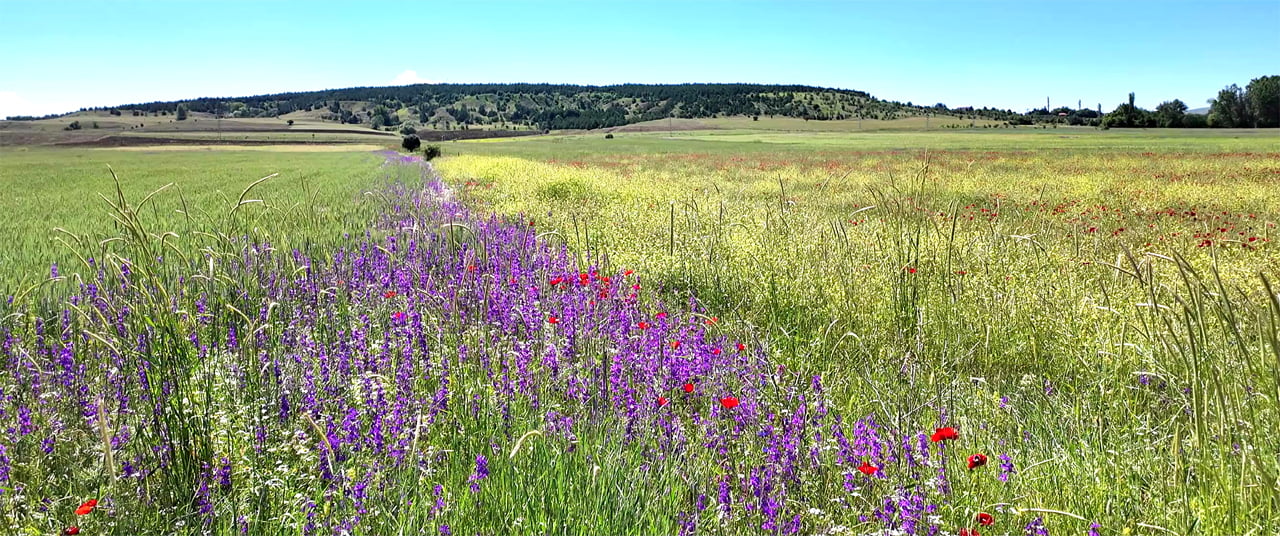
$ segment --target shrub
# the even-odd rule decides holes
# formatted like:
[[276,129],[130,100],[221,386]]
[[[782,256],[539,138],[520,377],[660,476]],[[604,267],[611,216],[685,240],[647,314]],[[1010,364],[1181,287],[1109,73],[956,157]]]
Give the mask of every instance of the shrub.
[[406,135],[412,135],[416,134],[416,129],[412,126],[406,125],[400,129],[400,133]]
[[614,137],[612,133],[608,133],[610,134],[606,134],[605,139],[613,139]]
[[419,138],[413,134],[404,137],[402,141],[402,147],[407,150],[411,152],[415,151],[421,146],[421,142]]
[[424,159],[429,161],[441,155],[441,148],[437,145],[428,145],[424,150]]
[[287,121],[288,126],[292,126],[294,124],[294,120],[290,119]]

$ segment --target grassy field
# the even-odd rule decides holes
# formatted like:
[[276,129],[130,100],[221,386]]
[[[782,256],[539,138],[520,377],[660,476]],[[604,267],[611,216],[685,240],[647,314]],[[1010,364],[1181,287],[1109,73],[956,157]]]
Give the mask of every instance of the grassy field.
[[[466,155],[447,158],[438,167],[477,206],[512,216],[523,213],[568,243],[587,262],[636,267],[671,295],[693,299],[731,326],[761,332],[776,359],[801,376],[820,373],[840,401],[885,419],[956,422],[975,433],[973,449],[1007,452],[1027,473],[1004,484],[973,486],[953,506],[962,511],[990,510],[992,504],[1067,512],[1120,531],[1153,532],[1140,523],[1186,533],[1265,533],[1275,515],[1276,440],[1269,431],[1277,424],[1276,389],[1276,313],[1261,276],[1280,277],[1280,252],[1275,247],[1280,200],[1274,193],[1280,172],[1275,133],[1125,132],[1061,129],[967,133],[790,134],[713,131],[600,139],[541,139],[457,145]],[[1049,516],[1052,526],[1082,534],[1090,524],[1063,514]]]
[[[85,534],[187,533],[233,534],[960,534],[1274,534],[1280,518],[1280,372],[1280,272],[1277,132],[1036,130],[795,132],[768,124],[755,129],[574,135],[448,143],[432,168],[412,158],[362,152],[38,150],[0,152],[0,231],[11,240],[1,251],[0,346],[0,533],[53,534],[74,525]],[[113,165],[128,200],[122,205],[105,165]]]
[[[172,240],[187,254],[199,248],[203,240],[196,232],[234,233],[252,229],[285,245],[302,245],[315,240],[333,242],[346,232],[360,232],[364,227],[360,189],[371,182],[378,159],[367,150],[327,153],[303,152],[165,150],[152,152],[86,149],[66,150],[0,151],[0,213],[7,215],[0,223],[0,233],[9,238],[0,253],[0,288],[13,292],[14,286],[46,279],[52,262],[71,269],[80,262],[73,251],[118,235],[120,228],[113,223],[111,202],[116,201],[116,186],[111,170],[119,177],[123,194],[134,203],[169,184],[169,189],[144,207],[148,233],[176,232]],[[275,174],[245,197],[265,202],[245,204],[232,214],[244,189],[256,180]]]

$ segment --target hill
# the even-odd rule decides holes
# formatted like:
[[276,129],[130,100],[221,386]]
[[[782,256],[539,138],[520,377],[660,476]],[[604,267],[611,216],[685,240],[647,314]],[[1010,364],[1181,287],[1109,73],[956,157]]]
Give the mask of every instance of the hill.
[[123,105],[81,111],[106,111],[113,114],[162,116],[181,120],[194,112],[232,118],[274,118],[368,126],[379,130],[455,130],[488,129],[515,130],[588,129],[614,127],[666,118],[696,119],[734,116],[802,118],[808,120],[878,119],[887,120],[924,115],[949,115],[977,119],[1004,119],[1015,114],[1010,111],[965,108],[953,110],[941,104],[925,107],[878,99],[862,91],[795,85],[734,84],[624,85],[597,86],[540,84],[420,84],[403,86],[363,87],[228,98],[208,98]]

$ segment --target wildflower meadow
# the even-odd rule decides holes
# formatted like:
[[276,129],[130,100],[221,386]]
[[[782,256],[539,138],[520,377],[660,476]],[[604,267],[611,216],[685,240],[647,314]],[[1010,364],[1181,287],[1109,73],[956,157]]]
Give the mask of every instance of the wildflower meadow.
[[[99,170],[102,197],[83,202],[101,222],[14,242],[0,317],[0,533],[22,535],[95,534],[759,534],[954,535],[1271,534],[1280,529],[1280,295],[1276,289],[1279,155],[1256,140],[1101,138],[1101,146],[1044,137],[1043,151],[1021,151],[998,145],[920,150],[815,144],[777,149],[769,141],[688,139],[663,152],[649,134],[560,149],[573,138],[451,144],[435,163],[393,152],[335,153],[350,181],[304,171],[245,178],[222,195],[133,186],[128,165]],[[55,263],[36,256],[55,235],[64,237]],[[17,273],[44,260],[39,279]]]

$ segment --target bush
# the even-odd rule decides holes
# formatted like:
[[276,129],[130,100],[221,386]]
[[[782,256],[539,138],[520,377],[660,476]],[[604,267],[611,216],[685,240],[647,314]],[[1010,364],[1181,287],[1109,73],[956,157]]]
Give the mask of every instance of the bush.
[[64,128],[64,130],[80,130],[81,126],[78,120],[74,121]]
[[424,159],[429,161],[441,155],[441,148],[437,145],[428,145],[424,150]]
[[290,119],[286,121],[288,126],[292,126],[294,124],[294,120]]
[[407,150],[411,152],[416,151],[421,145],[421,141],[415,134],[411,134],[404,137],[402,141],[402,147]]
[[400,129],[400,133],[406,135],[412,135],[416,134],[416,129],[412,126],[406,125]]
[[613,139],[614,137],[612,133],[608,133],[610,134],[606,134],[605,139]]

